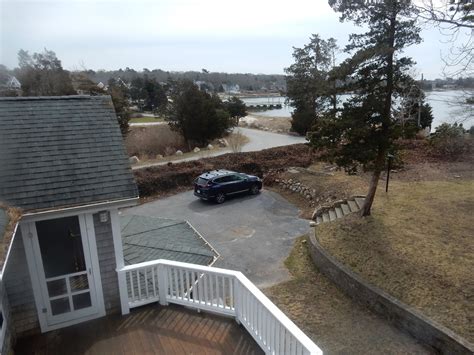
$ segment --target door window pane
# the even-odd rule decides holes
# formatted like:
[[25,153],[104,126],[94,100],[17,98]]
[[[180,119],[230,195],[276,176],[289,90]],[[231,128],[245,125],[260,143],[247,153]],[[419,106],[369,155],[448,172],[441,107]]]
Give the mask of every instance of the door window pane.
[[36,222],[36,226],[42,259],[46,278],[54,277],[86,270],[79,221],[77,216],[61,218]]
[[50,302],[52,311],[52,315],[57,315],[65,313],[70,312],[70,310],[69,297],[53,300]]
[[56,280],[47,282],[47,285],[49,297],[53,297],[62,295],[67,294],[67,292],[66,279],[58,279],[60,280]]
[[74,310],[77,310],[89,307],[92,305],[91,302],[90,294],[91,293],[88,292],[84,293],[72,296],[73,300],[73,304]]
[[71,291],[73,292],[88,289],[89,287],[87,274],[82,274],[84,275],[78,275],[70,277],[70,283]]

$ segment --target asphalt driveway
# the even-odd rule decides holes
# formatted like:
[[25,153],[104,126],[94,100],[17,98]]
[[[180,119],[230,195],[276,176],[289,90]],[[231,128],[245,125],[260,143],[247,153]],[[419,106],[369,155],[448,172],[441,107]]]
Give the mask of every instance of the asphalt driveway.
[[298,218],[298,209],[279,195],[271,191],[263,190],[260,194],[255,196],[245,195],[232,198],[221,205],[199,200],[189,191],[169,197],[124,210],[122,213],[188,220],[221,255],[215,266],[242,271],[245,275],[259,287],[265,287],[287,280],[290,276],[283,263],[292,248],[295,238],[310,231],[309,221]]

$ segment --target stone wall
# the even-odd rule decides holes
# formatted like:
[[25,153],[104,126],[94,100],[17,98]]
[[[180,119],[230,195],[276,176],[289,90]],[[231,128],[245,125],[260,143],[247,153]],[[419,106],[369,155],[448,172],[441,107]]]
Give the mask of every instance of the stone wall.
[[316,190],[309,187],[303,184],[296,179],[291,178],[287,180],[283,179],[275,179],[274,182],[278,184],[282,188],[290,191],[299,194],[307,200],[309,206],[313,207],[320,202],[316,194]]

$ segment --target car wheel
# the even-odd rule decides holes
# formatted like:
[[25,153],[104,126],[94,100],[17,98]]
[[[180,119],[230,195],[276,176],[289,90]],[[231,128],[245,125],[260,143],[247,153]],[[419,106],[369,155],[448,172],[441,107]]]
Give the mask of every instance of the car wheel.
[[224,202],[225,200],[225,195],[224,193],[220,193],[218,194],[217,194],[215,199],[218,204],[220,204]]
[[258,185],[254,184],[250,189],[250,193],[254,195],[257,195],[260,191]]

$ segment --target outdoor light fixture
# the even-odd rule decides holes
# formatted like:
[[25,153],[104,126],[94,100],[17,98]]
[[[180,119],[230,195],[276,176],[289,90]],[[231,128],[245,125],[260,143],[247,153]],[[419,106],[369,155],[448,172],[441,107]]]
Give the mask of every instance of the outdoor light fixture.
[[108,220],[108,212],[106,211],[104,211],[99,213],[99,219],[101,223],[106,223]]

